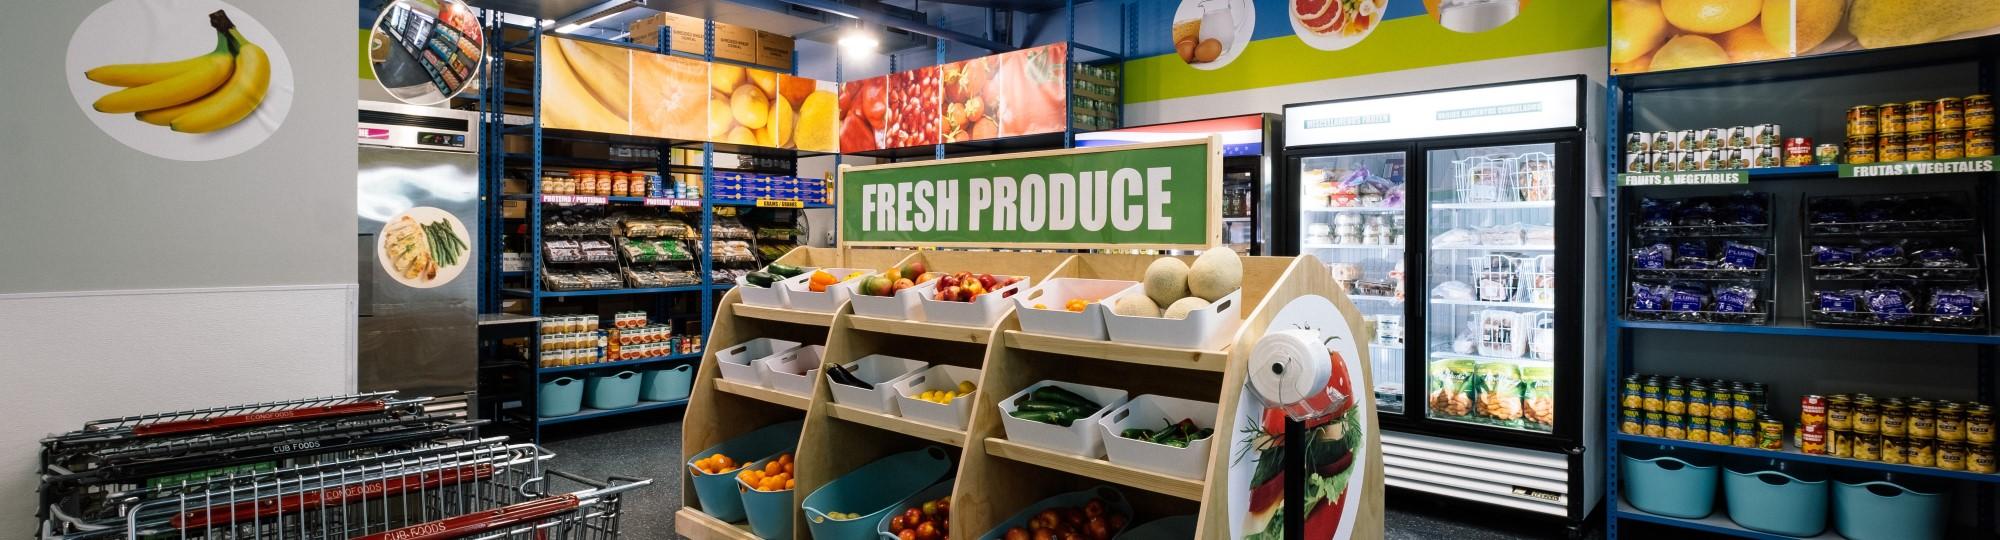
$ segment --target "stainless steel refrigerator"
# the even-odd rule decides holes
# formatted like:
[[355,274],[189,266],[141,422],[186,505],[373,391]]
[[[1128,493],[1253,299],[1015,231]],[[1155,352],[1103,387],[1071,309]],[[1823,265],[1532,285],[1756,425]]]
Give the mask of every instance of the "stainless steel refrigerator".
[[435,108],[363,101],[360,107],[357,195],[359,284],[358,379],[361,391],[399,390],[404,394],[446,397],[466,394],[476,389],[476,315],[479,266],[477,237],[479,193],[475,114]]
[[1588,331],[1593,273],[1584,271],[1594,231],[1585,173],[1588,80],[1575,76],[1285,106],[1285,177],[1281,253],[1318,256],[1373,329],[1368,345],[1381,425],[1386,485],[1567,519],[1578,527],[1600,502],[1602,459],[1596,458],[1602,388],[1595,384],[1597,336]]

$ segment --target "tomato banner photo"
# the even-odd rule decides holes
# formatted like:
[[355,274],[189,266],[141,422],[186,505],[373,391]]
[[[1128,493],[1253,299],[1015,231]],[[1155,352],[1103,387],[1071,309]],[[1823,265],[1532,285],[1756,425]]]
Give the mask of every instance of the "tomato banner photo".
[[1219,242],[1218,217],[1211,211],[1219,194],[1220,142],[1212,138],[1115,147],[1064,150],[863,167],[843,167],[838,182],[842,245],[966,246],[1041,248],[1112,246],[1156,248],[1205,248]]

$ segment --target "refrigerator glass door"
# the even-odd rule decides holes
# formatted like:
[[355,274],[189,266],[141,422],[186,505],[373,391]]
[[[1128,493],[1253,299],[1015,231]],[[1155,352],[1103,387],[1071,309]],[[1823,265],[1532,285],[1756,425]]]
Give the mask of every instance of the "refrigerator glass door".
[[1337,283],[1344,288],[1367,323],[1375,328],[1369,346],[1378,408],[1384,413],[1404,413],[1403,275],[1406,216],[1407,153],[1400,152],[1300,157],[1296,173],[1300,181],[1299,253],[1312,255],[1325,263]]
[[1427,347],[1426,416],[1431,419],[1546,433],[1552,432],[1555,398],[1555,252],[1556,148],[1553,142],[1521,145],[1433,150],[1426,155],[1428,260],[1423,294],[1428,295],[1423,346]]

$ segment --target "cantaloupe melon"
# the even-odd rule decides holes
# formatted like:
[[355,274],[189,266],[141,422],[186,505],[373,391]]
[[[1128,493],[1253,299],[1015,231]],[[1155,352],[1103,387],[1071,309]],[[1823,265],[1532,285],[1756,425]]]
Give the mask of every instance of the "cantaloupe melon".
[[1208,250],[1199,256],[1189,268],[1187,279],[1188,290],[1194,295],[1212,302],[1240,288],[1242,281],[1242,265],[1240,257],[1231,249],[1224,247],[1216,247]]
[[1161,257],[1152,262],[1146,270],[1144,277],[1144,293],[1157,305],[1169,305],[1178,300],[1190,295],[1188,280],[1189,266],[1180,260],[1172,257]]
[[1169,319],[1185,319],[1190,312],[1206,308],[1210,306],[1210,302],[1199,297],[1189,297],[1178,300],[1165,309],[1163,317]]
[[1159,317],[1161,313],[1160,307],[1145,295],[1126,295],[1119,298],[1114,305],[1113,313],[1121,316]]

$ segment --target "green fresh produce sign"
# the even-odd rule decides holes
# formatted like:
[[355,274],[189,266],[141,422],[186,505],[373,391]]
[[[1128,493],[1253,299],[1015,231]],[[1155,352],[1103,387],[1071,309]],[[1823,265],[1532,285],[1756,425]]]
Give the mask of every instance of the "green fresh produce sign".
[[879,245],[1024,247],[1206,247],[1218,243],[1220,230],[1212,222],[1219,192],[1219,145],[1204,139],[1117,147],[1066,150],[872,167],[844,168],[839,181],[841,243],[852,246]]
[[1989,173],[1997,171],[1996,164],[2000,164],[2000,158],[1988,157],[1943,160],[1854,165],[1842,164],[1838,175],[1843,178],[1854,178],[1961,173]]
[[1743,184],[1749,183],[1747,170],[1718,170],[1716,171],[1699,171],[1664,173],[1640,173],[1622,174],[1618,176],[1618,185],[1627,187],[1648,186]]

